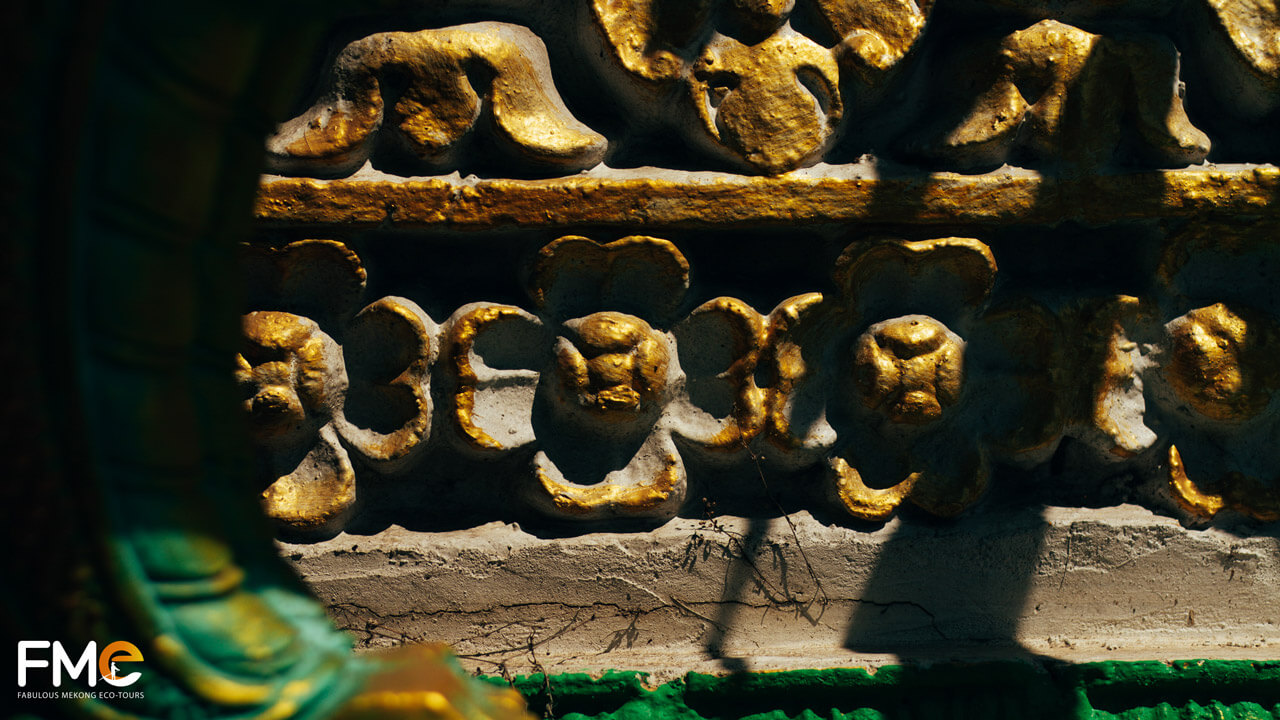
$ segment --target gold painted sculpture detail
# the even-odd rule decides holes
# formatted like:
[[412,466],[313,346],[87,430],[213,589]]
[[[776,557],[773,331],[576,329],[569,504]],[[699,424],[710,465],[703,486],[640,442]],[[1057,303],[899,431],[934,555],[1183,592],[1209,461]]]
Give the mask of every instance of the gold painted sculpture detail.
[[[976,3],[1007,22],[991,37],[927,34],[934,3],[914,0],[589,0],[584,17],[598,46],[560,78],[604,83],[638,111],[597,133],[575,120],[551,83],[552,59],[532,30],[498,21],[371,35],[341,49],[315,106],[283,126],[268,143],[273,169],[317,175],[347,175],[372,159],[376,170],[444,172],[485,157],[518,175],[600,170],[563,181],[385,182],[373,201],[350,202],[364,181],[292,184],[275,199],[276,218],[306,215],[318,222],[396,223],[401,204],[415,208],[412,222],[485,228],[503,222],[563,227],[596,220],[609,225],[669,216],[675,225],[883,219],[891,223],[1060,219],[1055,202],[1083,219],[1105,206],[1105,217],[1125,217],[1127,209],[1089,201],[1124,183],[1099,171],[1123,165],[1173,167],[1206,162],[1212,143],[1184,108],[1183,68],[1191,63],[1219,62],[1229,122],[1253,123],[1280,104],[1280,15],[1269,1],[1184,0],[1180,8],[1208,21],[1195,38],[1169,35],[1163,3],[1074,0],[1050,8],[1009,0]],[[837,265],[837,293],[800,295],[782,303],[765,320],[745,302],[722,296],[688,311],[689,262],[668,242],[637,234],[606,245],[571,234],[545,246],[528,267],[527,289],[536,309],[479,301],[456,310],[444,331],[442,374],[449,440],[463,456],[530,452],[533,476],[522,498],[553,516],[670,516],[684,501],[685,454],[756,452],[763,431],[783,466],[826,465],[836,499],[858,517],[882,519],[906,499],[944,516],[961,511],[981,493],[992,457],[1021,462],[1050,453],[1064,433],[1120,463],[1169,447],[1166,466],[1177,503],[1205,517],[1227,507],[1258,518],[1271,516],[1262,461],[1242,464],[1176,436],[1183,425],[1230,445],[1273,422],[1274,373],[1256,369],[1273,346],[1270,314],[1234,297],[1170,292],[1078,298],[1054,310],[1023,298],[992,305],[995,260],[985,244],[965,239],[855,243]],[[327,296],[312,309],[281,304],[246,317],[247,350],[240,371],[261,446],[276,479],[266,495],[274,516],[295,528],[340,528],[355,502],[353,452],[387,471],[404,467],[427,443],[434,325],[411,303],[387,297],[351,318],[364,273],[326,271],[338,292],[315,293],[311,270],[327,247],[311,240],[275,250],[278,294]],[[1021,163],[1041,171],[1010,178],[991,173],[958,186],[953,178],[830,177],[815,169],[778,178],[644,178],[637,186],[607,178],[606,153],[635,133],[677,133],[730,170],[779,176],[845,153],[849,118],[865,114],[886,87],[905,94],[939,84],[960,100],[960,118],[947,115],[936,91],[921,94],[918,120],[936,115],[943,131],[909,128],[897,139],[944,170],[974,171]],[[1271,201],[1264,171],[1250,195],[1221,184],[1211,167],[1151,176],[1161,188],[1124,191],[1143,217],[1194,216],[1209,207],[1262,208]],[[383,335],[400,348],[390,368],[364,347]],[[1215,463],[1232,479],[1197,489],[1193,478]],[[396,423],[374,419],[380,406],[399,408]],[[771,379],[766,391],[754,383],[762,357]],[[1085,351],[1064,357],[1061,346],[1078,340]],[[1010,389],[1002,404],[989,401],[998,386]],[[1167,281],[1178,263],[1167,259],[1161,271]],[[582,48],[552,54],[560,63]]]
[[[1062,430],[1053,387],[1037,381],[1052,368],[1055,327],[1036,307],[981,313],[998,269],[987,245],[967,237],[922,241],[875,241],[852,244],[838,262],[837,280],[842,294],[829,299],[813,293],[786,301],[771,314],[768,353],[774,378],[769,407],[769,439],[800,465],[822,456],[828,468],[827,481],[835,501],[859,520],[884,520],[906,499],[936,515],[953,516],[973,504],[986,487],[991,446],[1010,456],[1053,448]],[[958,326],[990,348],[976,370],[968,369],[969,341],[935,317],[918,312],[923,308],[952,317]],[[1040,351],[998,347],[1008,336],[1021,337]],[[1021,360],[991,360],[1020,353]],[[945,288],[943,300],[931,294],[939,287]],[[1033,366],[1029,371],[1016,367],[1021,361]],[[1033,404],[1048,410],[1031,413]]]
[[[695,0],[686,3],[673,0],[591,0],[592,17],[618,62],[627,70],[651,82],[678,79],[688,70],[679,52],[695,40],[717,11],[729,25],[725,29],[752,45],[769,38],[781,28],[788,27],[789,17],[796,8],[797,0]],[[889,69],[911,49],[923,30],[933,5],[932,0],[895,0],[873,3],[850,0],[815,0],[812,5],[839,43],[835,56],[846,57],[865,72],[882,72]]]
[[1244,422],[1259,415],[1270,402],[1270,390],[1275,384],[1270,353],[1275,351],[1275,327],[1269,327],[1265,319],[1245,310],[1235,312],[1222,303],[1191,310],[1167,324],[1170,341],[1169,361],[1164,370],[1166,378],[1181,400],[1203,416],[1223,422]]
[[[874,240],[852,243],[835,265],[836,293],[798,295],[783,302],[766,318],[741,300],[721,296],[684,310],[691,268],[683,253],[666,240],[634,235],[604,244],[579,236],[563,236],[535,253],[525,275],[534,310],[484,301],[457,309],[441,331],[438,390],[449,444],[436,459],[527,458],[528,474],[512,483],[517,504],[558,520],[667,519],[686,504],[687,461],[720,466],[757,462],[780,469],[823,468],[833,501],[861,520],[884,520],[906,500],[936,515],[955,516],[983,494],[993,461],[1028,467],[1049,458],[1064,435],[1096,449],[1106,462],[1127,462],[1161,452],[1169,491],[1181,510],[1206,519],[1225,509],[1263,521],[1280,515],[1267,441],[1280,419],[1275,407],[1280,378],[1270,361],[1280,346],[1280,328],[1272,314],[1233,300],[1200,305],[1190,299],[1239,292],[1233,284],[1205,291],[1185,269],[1211,247],[1225,248],[1245,266],[1267,267],[1272,246],[1263,229],[1216,236],[1196,228],[1170,241],[1157,273],[1162,289],[1148,298],[1120,296],[1077,299],[1056,309],[1016,295],[991,302],[998,267],[990,247],[974,239]],[[267,308],[246,315],[238,378],[268,476],[267,513],[293,534],[335,533],[352,517],[357,497],[354,458],[377,473],[406,470],[429,445],[435,330],[429,318],[409,300],[387,296],[353,315],[366,279],[361,261],[341,242],[311,239],[248,252],[250,274],[271,289],[255,301]],[[429,487],[436,476],[425,466],[411,475]]]
[[1167,462],[1168,481],[1175,500],[1183,510],[1204,518],[1211,518],[1225,507],[1262,521],[1280,521],[1280,472],[1275,472],[1274,455],[1261,438],[1275,438],[1280,426],[1273,413],[1266,414],[1274,393],[1280,389],[1280,374],[1274,361],[1280,350],[1280,326],[1275,319],[1252,309],[1218,303],[1190,311],[1166,324],[1168,336],[1168,359],[1161,372],[1178,403],[1193,413],[1192,425],[1207,425],[1200,432],[1210,435],[1241,435],[1259,443],[1252,451],[1265,453],[1273,480],[1267,481],[1250,472],[1230,468],[1253,463],[1231,455],[1246,453],[1249,446],[1230,441],[1220,444],[1225,452],[1199,453],[1206,465],[1210,462],[1224,466],[1221,476],[1200,482],[1194,478],[1203,470],[1193,468],[1190,472],[1176,441],[1169,446]]
[[916,425],[925,425],[939,420],[945,411],[959,400],[962,387],[964,341],[938,321],[924,315],[910,315],[873,324],[856,340],[854,365],[856,386],[864,406],[883,415],[888,422]]
[[[270,484],[262,494],[267,514],[287,531],[312,535],[339,531],[353,514],[357,498],[355,474],[348,451],[389,471],[409,464],[425,445],[430,426],[429,370],[433,351],[434,323],[411,301],[393,296],[380,299],[349,318],[343,303],[357,300],[366,275],[358,257],[338,241],[304,240],[276,249],[248,249],[261,266],[278,269],[277,293],[282,304],[311,304],[320,315],[326,303],[336,314],[328,316],[346,344],[342,347],[312,319],[284,311],[254,311],[243,317],[244,348],[237,358],[237,373],[253,438],[263,453]],[[342,278],[347,293],[334,293],[333,278]],[[385,433],[368,425],[396,425]]]
[[[1015,32],[928,43],[934,2],[924,0],[587,0],[585,31],[547,35],[557,51],[549,56],[544,41],[523,25],[492,20],[412,32],[383,32],[354,41],[339,51],[311,108],[281,126],[267,143],[273,172],[314,177],[349,176],[371,160],[375,169],[401,175],[446,174],[455,170],[515,176],[568,175],[623,157],[622,168],[663,162],[633,159],[640,138],[678,136],[724,170],[776,176],[823,161],[844,162],[867,153],[927,161],[950,171],[985,171],[1007,163],[1065,172],[1115,164],[1142,167],[1180,167],[1205,162],[1213,143],[1184,110],[1183,64],[1197,63],[1201,71],[1191,92],[1215,97],[1222,112],[1246,123],[1262,122],[1280,103],[1280,12],[1269,0],[1098,3],[1080,0],[1051,5],[993,0],[973,4],[1005,22],[1030,23]],[[617,94],[623,113],[580,112],[603,132],[584,126],[568,108],[594,103],[602,92]],[[1206,28],[1191,38],[1171,34],[1164,19],[1175,7]],[[1214,67],[1215,82],[1203,84],[1204,67]],[[552,80],[554,73],[570,101],[567,105]],[[905,126],[895,137],[882,126]]]
[[986,77],[987,87],[975,97],[967,94],[962,100],[971,104],[962,121],[939,139],[925,145],[923,153],[960,168],[991,168],[1007,163],[1020,164],[1016,151],[1024,151],[1036,162],[1064,163],[1071,166],[1092,167],[1110,163],[1126,126],[1132,126],[1139,141],[1138,153],[1156,167],[1175,167],[1201,163],[1209,153],[1210,139],[1190,122],[1183,107],[1178,72],[1178,53],[1170,42],[1154,36],[1109,37],[1093,34],[1054,20],[1046,20],[1003,38],[994,54],[984,55],[988,46],[979,43],[961,67],[959,77],[969,80]]
[[[1237,300],[1199,305],[1206,296],[1236,296],[1249,290],[1248,274],[1275,261],[1276,248],[1264,228],[1209,229],[1193,227],[1170,241],[1157,274],[1165,300],[1118,297],[1101,309],[1084,312],[1094,330],[1086,330],[1106,348],[1090,411],[1101,440],[1096,446],[1121,459],[1158,447],[1168,491],[1180,509],[1200,520],[1209,520],[1225,509],[1262,521],[1280,520],[1280,476],[1276,472],[1275,438],[1280,431],[1280,416],[1275,403],[1280,384],[1275,358],[1280,350],[1280,324],[1274,315]],[[1233,267],[1227,283],[1215,280],[1222,268],[1206,271],[1206,263],[1221,263],[1223,258]]]
[[842,63],[867,82],[876,81],[905,56],[923,30],[932,3],[903,0],[876,4],[844,0],[817,0],[812,7],[838,41],[835,47],[826,47],[795,30],[789,22],[798,0],[699,0],[685,4],[664,0],[591,0],[592,18],[606,48],[619,67],[651,86],[667,83],[684,84],[701,133],[693,133],[690,138],[727,162],[757,173],[778,174],[816,162],[832,144],[844,112],[840,81]]
[[328,402],[346,392],[346,376],[338,346],[309,319],[283,312],[252,312],[244,318],[245,348],[238,357],[237,379],[248,398],[244,403],[254,437],[265,449],[281,450],[310,446],[294,468],[281,468],[282,473],[262,494],[267,515],[290,529],[321,531],[338,527],[348,518],[356,500],[355,471],[334,430]]
[[659,402],[667,389],[668,353],[664,339],[642,319],[615,312],[599,312],[565,324],[574,340],[563,339],[556,344],[556,368],[565,400],[607,422],[648,411]]
[[[763,334],[762,319],[742,302],[724,297],[704,303],[673,327],[669,324],[687,289],[689,267],[683,255],[666,240],[634,235],[604,245],[576,235],[555,240],[540,251],[531,269],[530,294],[541,313],[537,316],[515,307],[479,303],[461,308],[446,325],[444,358],[450,383],[452,437],[466,453],[499,453],[533,449],[529,480],[520,487],[526,503],[553,517],[590,520],[620,517],[663,519],[678,511],[686,494],[686,471],[673,434],[713,452],[742,448],[761,427],[764,401],[752,377]],[[726,414],[720,417],[698,407],[693,385],[724,385],[732,400]],[[709,348],[684,336],[696,327],[702,343],[724,344]],[[503,367],[495,367],[497,356],[503,356]]]
[[816,161],[830,147],[843,113],[836,61],[831,52],[794,31],[780,30],[762,42],[748,46],[731,37],[718,36],[707,45],[693,65],[688,91],[703,129],[715,147],[725,149],[732,158],[763,174],[778,174]]
[[[544,171],[571,172],[597,164],[604,155],[605,139],[575,119],[555,93],[544,43],[526,28],[504,23],[486,22],[435,30],[375,34],[346,46],[333,65],[327,91],[309,111],[281,126],[268,143],[272,168],[288,173],[351,174],[377,152],[393,155],[392,162],[410,162],[424,168],[451,168],[468,149],[464,141],[477,133],[487,133],[489,142],[507,158]],[[395,76],[406,86],[396,95],[389,89],[388,78]]]

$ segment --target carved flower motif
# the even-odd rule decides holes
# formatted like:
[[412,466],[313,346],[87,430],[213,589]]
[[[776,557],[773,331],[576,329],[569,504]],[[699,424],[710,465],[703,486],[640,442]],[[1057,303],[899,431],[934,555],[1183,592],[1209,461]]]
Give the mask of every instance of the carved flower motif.
[[556,363],[562,390],[569,404],[587,411],[592,417],[607,420],[623,420],[652,410],[666,393],[669,357],[665,338],[639,318],[615,312],[600,312],[564,324],[576,339],[561,338],[556,344]]
[[828,486],[836,502],[856,518],[884,520],[906,499],[936,515],[954,516],[976,501],[986,486],[992,450],[1008,456],[1053,450],[1063,425],[1046,372],[1056,359],[1056,324],[1048,313],[1036,308],[983,311],[997,270],[989,248],[975,239],[949,238],[919,242],[887,241],[852,244],[838,262],[837,279],[842,294],[829,299],[813,292],[784,302],[770,315],[768,356],[774,379],[769,405],[769,436],[785,461],[801,466],[821,457],[826,459]]
[[[677,434],[693,447],[711,453],[741,448],[759,430],[763,417],[763,393],[754,385],[753,372],[763,333],[762,318],[740,301],[722,297],[703,304],[669,330],[663,330],[681,305],[688,285],[688,263],[668,241],[635,235],[604,245],[571,235],[543,247],[531,269],[530,294],[540,311],[539,317],[512,306],[478,303],[461,308],[447,324],[446,341],[454,437],[463,449],[477,453],[532,452],[530,473],[517,490],[528,505],[552,517],[570,519],[625,517],[663,519],[676,513],[687,493],[684,460],[672,437]],[[706,408],[697,400],[716,391],[730,399],[727,407]]]
[[245,315],[243,326],[244,348],[238,358],[236,376],[247,398],[243,403],[255,440],[263,447],[284,455],[294,448],[307,447],[306,454],[293,471],[275,479],[262,495],[268,516],[294,530],[322,530],[338,526],[346,520],[355,502],[355,475],[346,451],[341,447],[333,428],[333,403],[347,392],[347,380],[340,349],[312,320],[285,312],[259,311]]
[[[338,241],[307,239],[278,248],[246,247],[246,269],[268,288],[255,302],[305,309],[328,323],[329,333],[314,319],[281,310],[252,311],[243,318],[243,348],[237,359],[236,375],[244,394],[244,409],[270,481],[262,496],[268,515],[286,530],[298,533],[331,533],[340,530],[355,511],[358,484],[348,451],[391,470],[407,464],[425,443],[430,417],[428,378],[434,325],[411,301],[394,297],[381,298],[349,318],[349,309],[359,298],[366,277],[358,257]],[[366,424],[397,427],[388,434],[369,429]],[[330,333],[335,333],[348,344],[344,350]],[[405,409],[398,418],[388,407]],[[374,404],[365,399],[372,396],[384,402]]]
[[[1276,476],[1275,438],[1280,436],[1280,375],[1274,359],[1280,351],[1280,306],[1257,308],[1242,301],[1251,288],[1271,286],[1264,269],[1278,258],[1273,242],[1253,229],[1193,229],[1170,242],[1159,273],[1163,294],[1158,298],[1117,297],[1093,319],[1112,338],[1094,396],[1094,445],[1124,458],[1160,446],[1165,483],[1176,505],[1192,516],[1207,521],[1225,509],[1262,521],[1280,520],[1280,477]],[[1214,263],[1210,273],[1202,265],[1205,261]],[[1216,297],[1227,301],[1200,304]]]
[[[1203,418],[1240,427],[1244,436],[1276,438],[1280,432],[1280,420],[1275,412],[1266,414],[1274,392],[1280,389],[1280,374],[1275,371],[1274,359],[1280,350],[1280,328],[1274,319],[1254,310],[1219,303],[1190,311],[1167,324],[1170,341],[1168,364],[1164,368],[1164,377],[1181,403]],[[1218,458],[1220,478],[1199,484],[1192,479],[1177,444],[1171,444],[1168,453],[1168,477],[1175,499],[1184,510],[1209,519],[1224,507],[1265,522],[1280,520],[1280,474],[1271,484],[1259,478],[1252,466],[1245,472],[1230,467],[1255,464],[1228,456]],[[1243,451],[1237,442],[1228,441],[1219,447],[1231,447],[1231,455]],[[1268,454],[1274,468],[1274,452]],[[1201,461],[1203,467],[1214,461]]]
[[953,406],[959,399],[963,375],[963,359],[964,341],[939,322],[927,316],[910,315],[873,324],[857,339],[854,365],[856,388],[865,407],[881,413],[889,422],[922,425],[940,420],[945,407]]

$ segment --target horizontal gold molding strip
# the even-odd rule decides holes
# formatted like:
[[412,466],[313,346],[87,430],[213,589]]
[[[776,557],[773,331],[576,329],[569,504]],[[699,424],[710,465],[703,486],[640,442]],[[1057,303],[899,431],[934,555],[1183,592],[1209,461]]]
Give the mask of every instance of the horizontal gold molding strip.
[[823,176],[811,169],[775,178],[653,170],[590,172],[568,177],[540,180],[431,178],[401,179],[383,175],[335,180],[265,177],[254,213],[264,223],[475,229],[510,227],[554,227],[587,224],[686,227],[723,227],[858,222],[947,222],[1050,223],[1071,219],[1092,222],[1204,215],[1280,215],[1280,168],[1235,165],[1110,175],[1047,177],[1017,169],[974,175],[943,173],[888,178],[858,177],[844,166],[830,167]]

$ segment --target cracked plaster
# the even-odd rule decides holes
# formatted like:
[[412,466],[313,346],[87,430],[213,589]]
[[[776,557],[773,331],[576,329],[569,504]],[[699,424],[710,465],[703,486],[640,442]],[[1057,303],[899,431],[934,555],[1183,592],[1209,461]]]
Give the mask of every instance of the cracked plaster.
[[1133,505],[1101,509],[1044,508],[1037,512],[989,511],[946,524],[898,518],[872,533],[823,523],[802,512],[776,519],[677,519],[649,533],[595,533],[569,537],[538,537],[513,524],[493,523],[469,530],[417,534],[393,527],[375,536],[342,535],[313,545],[281,544],[281,550],[363,649],[425,639],[451,643],[468,668],[492,674],[594,670],[610,667],[648,671],[656,683],[688,672],[880,665],[902,661],[1047,656],[1072,661],[1279,656],[1276,631],[1280,608],[1273,591],[1280,579],[1276,537],[1240,537],[1220,528],[1192,529]]

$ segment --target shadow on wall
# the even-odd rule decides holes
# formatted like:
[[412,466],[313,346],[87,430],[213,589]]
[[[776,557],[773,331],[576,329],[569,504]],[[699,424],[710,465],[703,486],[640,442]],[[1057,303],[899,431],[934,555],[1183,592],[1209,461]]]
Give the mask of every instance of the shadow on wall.
[[[751,518],[741,534],[725,532],[729,547],[736,555],[727,567],[721,600],[714,617],[703,617],[709,627],[703,650],[727,672],[742,673],[756,669],[750,656],[743,653],[755,626],[762,597],[766,604],[765,613],[793,613],[806,619],[821,634],[820,624],[836,625],[829,652],[838,658],[838,646],[861,655],[890,655],[902,660],[946,660],[979,656],[1009,658],[1038,656],[1019,644],[1019,622],[1027,613],[1028,595],[1040,568],[1047,525],[1040,507],[941,521],[908,511],[897,522],[889,539],[878,546],[873,566],[858,590],[831,590],[838,598],[829,597],[827,588],[840,584],[838,557],[854,563],[860,553],[825,555],[816,569],[802,549],[779,568],[778,545],[769,536],[787,532],[779,518]],[[857,575],[862,568],[848,567],[848,575]],[[846,625],[841,625],[843,612],[849,612]]]
[[875,567],[848,625],[845,648],[862,653],[892,653],[904,658],[927,650],[937,655],[975,646],[1017,652],[1018,623],[1025,611],[1027,596],[1039,565],[1046,524],[1036,507],[1025,513],[1005,517],[1009,522],[996,528],[963,521],[939,528],[935,522],[904,521],[883,547]]

